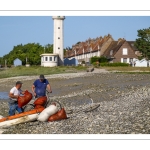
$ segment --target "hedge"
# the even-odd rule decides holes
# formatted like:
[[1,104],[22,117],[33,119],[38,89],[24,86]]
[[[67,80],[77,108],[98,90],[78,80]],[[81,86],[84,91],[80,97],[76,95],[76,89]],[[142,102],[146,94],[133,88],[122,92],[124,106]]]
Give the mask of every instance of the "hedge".
[[[126,67],[130,65],[127,63],[123,63],[117,62],[119,63],[100,63],[100,66],[105,67],[105,66],[112,67]],[[94,64],[93,63],[93,65],[94,65]]]
[[108,62],[108,59],[107,58],[102,56],[103,57],[99,57],[96,56],[92,57],[91,58],[91,64],[93,64],[95,62],[100,61],[98,62],[102,63]]

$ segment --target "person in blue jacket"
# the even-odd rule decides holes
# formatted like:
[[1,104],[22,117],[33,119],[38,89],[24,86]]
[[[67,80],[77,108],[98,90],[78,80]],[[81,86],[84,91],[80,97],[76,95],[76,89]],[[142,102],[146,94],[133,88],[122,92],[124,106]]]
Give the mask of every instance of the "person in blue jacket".
[[35,97],[36,98],[44,96],[46,96],[46,90],[47,88],[48,92],[52,93],[51,87],[47,79],[46,80],[44,76],[42,73],[39,77],[39,79],[35,80],[32,86],[32,91]]

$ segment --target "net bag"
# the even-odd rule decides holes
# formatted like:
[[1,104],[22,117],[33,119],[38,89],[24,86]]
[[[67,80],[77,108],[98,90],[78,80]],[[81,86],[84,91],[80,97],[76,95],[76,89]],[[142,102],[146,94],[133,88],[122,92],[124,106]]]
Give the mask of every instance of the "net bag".
[[68,119],[67,118],[66,112],[64,108],[63,108],[56,113],[57,114],[51,115],[48,119],[48,121],[53,122],[51,121],[56,121],[64,119]]
[[24,94],[24,96],[19,96],[18,99],[18,105],[20,108],[24,106],[29,103],[32,98],[32,94],[26,90]]
[[34,105],[40,105],[44,106],[45,105],[47,101],[47,97],[45,96],[41,97],[40,97],[35,100]]
[[36,109],[40,108],[44,108],[45,110],[45,107],[41,105],[35,105],[34,109],[35,108]]

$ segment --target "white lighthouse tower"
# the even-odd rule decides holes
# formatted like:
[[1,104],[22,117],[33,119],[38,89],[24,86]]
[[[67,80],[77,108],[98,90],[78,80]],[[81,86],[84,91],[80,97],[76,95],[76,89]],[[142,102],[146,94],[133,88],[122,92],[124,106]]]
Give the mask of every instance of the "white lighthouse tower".
[[54,35],[53,39],[54,37],[53,41],[54,39],[53,44],[53,52],[54,54],[58,54],[58,65],[63,65],[64,63],[64,52],[63,47],[64,49],[63,44],[64,43],[63,36],[63,22],[65,18],[65,16],[52,16],[52,18],[54,21]]

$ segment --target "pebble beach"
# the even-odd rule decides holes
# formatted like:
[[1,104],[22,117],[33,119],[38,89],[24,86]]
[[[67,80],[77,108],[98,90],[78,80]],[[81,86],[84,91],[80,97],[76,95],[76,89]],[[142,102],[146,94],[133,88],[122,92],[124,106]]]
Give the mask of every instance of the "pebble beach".
[[[37,121],[20,124],[5,128],[0,130],[2,134],[149,134],[150,132],[150,74],[134,74],[116,73],[112,73],[105,71],[99,72],[86,72],[65,74],[51,75],[45,76],[49,81],[52,87],[53,92],[50,96],[51,101],[59,101],[66,111],[68,119],[52,122],[41,122]],[[31,87],[34,80],[39,77],[35,76],[17,77],[4,79],[0,79],[0,91],[5,92],[10,90],[14,85],[17,80],[21,80],[23,83],[23,89],[27,89],[31,92]],[[0,115],[4,116],[8,116],[8,105],[7,100],[0,99]],[[81,111],[77,113],[75,113],[79,110],[92,104],[98,104],[101,106],[94,110],[89,112],[85,112]],[[72,109],[74,113],[68,113]]]

